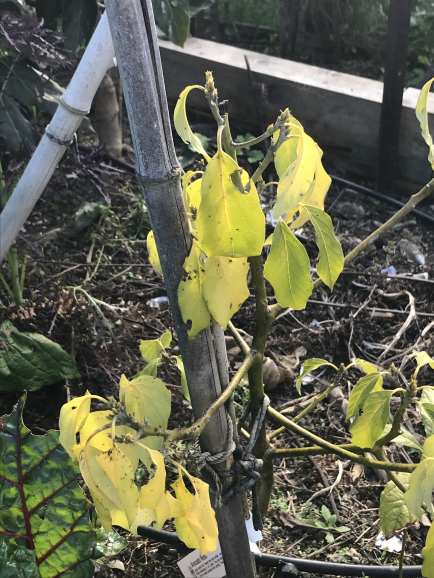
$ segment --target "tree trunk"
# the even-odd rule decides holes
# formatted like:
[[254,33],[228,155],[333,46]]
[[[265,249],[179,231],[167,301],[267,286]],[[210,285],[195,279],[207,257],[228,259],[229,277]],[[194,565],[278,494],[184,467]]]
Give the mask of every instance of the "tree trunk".
[[108,153],[120,159],[122,153],[122,136],[119,118],[119,107],[116,90],[114,83],[109,72],[104,75],[100,86],[97,91],[93,102],[94,116],[95,123],[100,145],[105,145]]
[[[219,396],[222,390],[210,328],[199,333],[194,340],[189,340],[179,307],[177,293],[179,284],[185,273],[183,266],[192,244],[187,216],[182,197],[181,172],[175,154],[151,0],[106,0],[105,4],[107,11],[120,72],[136,156],[136,169],[142,188],[157,246],[179,345],[186,373],[195,419],[201,417],[205,411]],[[228,578],[253,578],[255,574],[249,545],[241,499],[237,496],[228,504],[215,509],[219,530],[219,538]],[[201,450],[214,454],[226,450],[227,434],[227,424],[225,409],[221,408],[213,416],[200,437]]]

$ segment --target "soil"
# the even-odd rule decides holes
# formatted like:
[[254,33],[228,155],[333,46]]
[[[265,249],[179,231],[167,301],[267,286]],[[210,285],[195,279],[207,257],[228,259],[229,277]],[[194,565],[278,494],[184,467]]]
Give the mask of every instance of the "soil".
[[[60,408],[69,398],[82,395],[88,390],[102,396],[117,395],[121,373],[130,377],[145,366],[139,352],[140,340],[157,338],[167,329],[173,333],[172,351],[177,353],[177,341],[170,312],[165,302],[155,307],[151,300],[166,295],[163,281],[148,263],[146,245],[149,222],[135,176],[110,167],[98,151],[77,159],[71,151],[61,164],[25,226],[18,246],[29,255],[24,293],[26,307],[17,309],[0,286],[0,322],[9,318],[20,331],[41,332],[73,355],[82,378],[52,385],[28,395],[24,417],[26,425],[37,435],[57,427]],[[314,357],[326,358],[338,365],[358,356],[375,363],[407,318],[410,293],[418,316],[380,364],[387,369],[392,358],[398,367],[426,328],[434,319],[434,262],[433,243],[434,231],[410,215],[401,226],[376,242],[339,279],[333,291],[317,291],[304,311],[294,311],[279,318],[272,328],[266,354],[291,356],[301,345],[306,349],[300,361]],[[385,484],[373,470],[344,462],[342,480],[332,492],[339,517],[338,526],[348,526],[349,530],[341,533],[331,528],[332,542],[327,542],[324,531],[318,528],[307,531],[298,518],[322,520],[321,507],[332,509],[329,495],[323,493],[307,505],[307,500],[324,487],[320,472],[332,484],[338,475],[339,465],[336,456],[314,457],[314,465],[307,459],[285,459],[275,463],[276,482],[269,517],[265,519],[261,552],[339,562],[397,565],[399,555],[380,550],[375,544],[379,532],[378,517],[379,497]],[[336,232],[346,253],[394,213],[393,208],[333,185],[327,198],[326,208],[333,220]],[[176,564],[179,554],[168,546],[121,532],[129,544],[116,558],[123,562],[125,570],[99,568],[97,576],[114,576],[158,578],[181,576]],[[300,424],[333,443],[350,443],[350,438],[339,400],[323,402]],[[317,372],[316,378],[304,382],[300,398],[292,381],[286,381],[268,393],[274,408],[289,407],[287,416],[298,414],[307,395],[323,391],[333,377],[333,371]],[[192,421],[191,407],[182,396],[178,371],[167,367],[161,375],[172,394],[172,412],[169,427],[180,427]],[[93,201],[104,204],[97,218],[80,232],[66,236],[78,208]],[[428,527],[422,525],[410,529],[404,564],[421,564],[421,553]],[[253,332],[254,301],[250,297],[233,319],[235,325],[249,334]],[[425,266],[417,265],[401,253],[401,239],[413,239],[425,257]],[[421,439],[424,433],[419,413],[409,409],[405,418],[407,428]],[[418,460],[417,452],[392,444],[388,457],[398,461]],[[307,225],[297,232],[307,238],[306,248],[313,261],[318,256],[312,228]],[[426,273],[428,278],[393,279],[380,271],[392,265],[401,275]],[[18,395],[6,393],[0,397],[0,415],[10,413]],[[296,447],[295,438],[289,432],[275,439],[277,447]],[[418,345],[433,355],[432,328]],[[345,395],[361,376],[355,368],[344,385]],[[238,412],[248,396],[244,385],[237,393]],[[90,296],[100,300],[98,309],[78,287],[83,287]],[[273,570],[261,568],[258,575],[271,578]],[[411,374],[412,362],[402,367],[407,379]],[[344,202],[351,204],[356,217],[342,207]],[[428,369],[421,370],[420,380],[429,380]],[[231,361],[231,373],[239,360],[238,356]],[[123,159],[133,164],[131,152]],[[38,243],[37,236],[43,234],[46,240]],[[266,428],[271,432],[274,427],[270,421]],[[434,214],[428,205],[423,210]]]

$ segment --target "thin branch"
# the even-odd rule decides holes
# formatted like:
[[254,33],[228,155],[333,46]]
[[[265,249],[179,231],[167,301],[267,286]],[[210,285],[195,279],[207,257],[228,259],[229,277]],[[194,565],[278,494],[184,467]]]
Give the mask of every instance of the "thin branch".
[[229,321],[227,327],[228,331],[230,332],[232,336],[235,340],[237,344],[240,348],[244,355],[248,355],[250,351],[250,348],[246,341],[243,338],[239,332],[235,327],[231,321]]
[[[335,454],[334,450],[332,450],[317,446],[308,446],[300,448],[280,448],[273,451],[271,455],[271,459],[291,458],[322,455],[331,455]],[[334,447],[345,450],[355,453],[364,453],[364,450],[352,444],[342,444]]]
[[277,423],[284,425],[288,429],[304,438],[309,440],[321,447],[329,450],[333,453],[342,457],[372,468],[383,469],[386,471],[392,471],[411,472],[416,468],[416,464],[391,463],[391,462],[373,460],[356,454],[341,448],[331,443],[326,441],[291,421],[269,406],[267,412],[270,418]]
[[281,121],[279,117],[274,125],[270,125],[267,129],[265,133],[249,141],[238,143],[232,142],[231,145],[234,150],[238,150],[243,148],[247,148],[253,146],[262,142],[274,134],[278,130],[280,129],[281,125]]
[[136,431],[143,430],[142,437],[155,436],[159,436],[171,442],[181,440],[195,439],[200,436],[202,432],[211,419],[215,412],[221,408],[229,399],[236,388],[258,355],[257,350],[252,350],[249,355],[244,361],[227,387],[220,396],[195,423],[187,428],[180,430],[170,430],[142,424],[132,415],[126,415],[125,411],[119,412],[118,425],[127,425]]
[[[407,203],[385,223],[370,235],[367,237],[346,256],[344,262],[344,266],[347,266],[369,246],[386,233],[395,225],[399,222],[415,208],[421,201],[429,196],[434,190],[434,178],[429,183],[424,186],[419,192],[411,196]],[[276,304],[271,307],[271,314],[274,320],[279,315],[287,309]],[[317,279],[312,286],[314,291],[324,284],[321,279]]]

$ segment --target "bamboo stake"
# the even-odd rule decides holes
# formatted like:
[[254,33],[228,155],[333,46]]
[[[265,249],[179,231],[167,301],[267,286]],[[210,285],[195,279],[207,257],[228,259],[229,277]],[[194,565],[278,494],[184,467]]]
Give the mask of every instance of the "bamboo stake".
[[[184,274],[183,263],[191,248],[191,237],[181,191],[181,171],[176,159],[172,136],[151,0],[106,0],[105,4],[115,47],[136,156],[136,171],[141,184],[157,246],[177,335],[187,377],[195,419],[200,418],[222,392],[211,333],[209,329],[203,330],[192,342],[188,339],[187,328],[182,319],[178,304],[177,291],[179,283]],[[216,509],[216,514],[220,533],[219,537],[228,578],[254,578],[254,572],[240,496],[227,505]],[[201,448],[214,454],[226,449],[227,423],[225,413],[222,407],[213,416],[200,437]]]
[[113,64],[114,50],[106,14],[104,14],[101,19],[72,79],[63,96],[60,104],[49,126],[0,216],[0,262],[2,261],[44,190],[66,149],[72,141],[82,119],[88,112],[91,106],[93,98],[107,69]]

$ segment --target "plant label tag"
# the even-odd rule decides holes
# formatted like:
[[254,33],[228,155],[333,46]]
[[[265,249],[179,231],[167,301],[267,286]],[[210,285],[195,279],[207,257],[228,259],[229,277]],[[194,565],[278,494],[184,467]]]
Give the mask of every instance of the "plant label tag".
[[177,563],[181,571],[185,578],[223,578],[226,576],[226,572],[221,551],[220,543],[218,543],[216,550],[205,555],[201,556],[198,548]]

